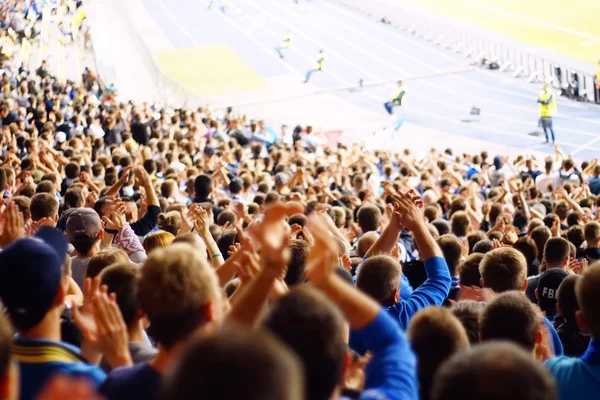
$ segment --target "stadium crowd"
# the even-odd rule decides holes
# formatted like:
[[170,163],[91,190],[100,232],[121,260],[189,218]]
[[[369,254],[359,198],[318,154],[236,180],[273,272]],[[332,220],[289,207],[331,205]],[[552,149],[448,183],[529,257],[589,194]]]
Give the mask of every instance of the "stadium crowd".
[[[168,109],[146,104],[123,103],[87,69],[80,84],[58,81],[44,65],[32,72],[2,51],[0,171],[0,297],[5,312],[0,317],[0,394],[5,399],[271,399],[275,400],[404,399],[583,400],[597,398],[600,377],[600,162],[574,160],[556,147],[556,155],[546,159],[432,150],[424,156],[384,151],[366,152],[358,145],[327,146],[310,127],[282,128],[280,133],[229,109],[223,116],[206,109]],[[3,9],[3,35],[18,44],[22,37],[9,31],[25,7]]]

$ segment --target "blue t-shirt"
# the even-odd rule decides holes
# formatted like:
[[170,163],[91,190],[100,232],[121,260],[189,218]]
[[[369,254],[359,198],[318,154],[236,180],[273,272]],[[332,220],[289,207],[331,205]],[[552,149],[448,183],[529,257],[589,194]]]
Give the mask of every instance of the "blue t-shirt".
[[372,354],[372,358],[366,368],[365,375],[365,388],[360,397],[361,400],[379,400],[384,399],[393,400],[418,399],[418,381],[416,375],[416,358],[405,335],[392,318],[386,312],[381,312],[370,324],[363,328],[352,332],[355,341]]
[[[448,295],[451,283],[451,279],[446,261],[443,257],[431,257],[424,262],[427,278],[425,282],[412,292],[411,296],[406,300],[401,300],[397,303],[389,307],[384,308],[398,323],[402,330],[406,330],[409,322],[410,318],[420,310],[430,306],[441,306]],[[356,341],[351,331],[350,340],[350,348],[362,355],[367,350]]]
[[17,336],[14,340],[12,348],[14,360],[20,365],[20,400],[27,400],[34,399],[47,382],[54,374],[59,373],[71,376],[88,378],[96,386],[104,381],[106,375],[99,366],[88,364],[80,354],[79,349],[66,343],[40,339],[26,339]]
[[557,383],[560,400],[587,400],[598,399],[600,395],[600,339],[593,339],[588,348],[581,358],[572,358],[564,356],[556,357],[546,361],[543,365],[548,368],[555,378]]
[[119,400],[142,399],[148,400],[157,399],[159,395],[159,389],[162,377],[160,374],[147,363],[142,363],[129,367],[117,369],[111,372],[106,380],[100,387],[99,392],[108,400]]

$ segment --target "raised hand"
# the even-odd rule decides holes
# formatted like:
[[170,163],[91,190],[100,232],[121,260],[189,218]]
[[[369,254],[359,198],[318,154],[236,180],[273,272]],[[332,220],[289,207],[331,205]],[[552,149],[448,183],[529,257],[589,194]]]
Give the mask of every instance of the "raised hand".
[[308,225],[313,236],[314,244],[306,261],[306,265],[305,274],[309,281],[316,285],[326,285],[334,275],[335,266],[338,259],[337,252],[337,246],[329,232],[326,223],[320,218],[314,215],[309,218]]
[[100,287],[99,277],[92,281],[88,277],[84,285],[84,304],[81,309],[73,306],[73,313],[74,321],[80,330],[87,344],[96,351],[105,356],[109,364],[114,368],[121,366],[131,365],[131,359],[128,348],[128,338],[127,329],[119,308],[116,302],[116,297],[114,293],[108,295],[106,287]]
[[23,216],[18,207],[14,202],[10,202],[0,215],[0,247],[4,248],[13,242],[25,236],[25,226]]
[[424,218],[420,209],[423,207],[423,202],[420,196],[415,193],[413,189],[411,191],[404,193],[401,192],[392,197],[394,201],[394,214],[397,214],[398,219],[398,223],[412,231],[421,226],[425,223]]

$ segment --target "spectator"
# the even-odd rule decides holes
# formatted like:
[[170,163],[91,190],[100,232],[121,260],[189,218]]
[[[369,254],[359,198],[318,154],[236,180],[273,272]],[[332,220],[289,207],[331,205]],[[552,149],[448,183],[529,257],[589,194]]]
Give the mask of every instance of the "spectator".
[[568,276],[568,273],[562,269],[553,268],[546,271],[541,274],[540,275],[535,293],[538,305],[549,321],[553,321],[554,318],[557,312],[556,301],[558,289],[563,280]]
[[556,304],[558,315],[553,322],[554,325],[563,345],[565,355],[571,357],[580,357],[587,349],[589,344],[590,338],[589,334],[584,333],[578,325],[576,318],[576,314],[579,310],[579,305],[576,296],[575,290],[576,282],[582,278],[578,275],[572,275],[565,278],[560,285],[557,292]]
[[217,277],[206,261],[187,244],[178,244],[152,252],[143,267],[138,285],[137,296],[141,309],[148,318],[152,327],[152,335],[158,344],[158,354],[150,363],[141,363],[129,368],[112,371],[99,390],[108,400],[121,399],[129,399],[135,397],[148,399],[157,398],[161,380],[171,364],[177,359],[178,349],[197,330],[208,330],[221,320],[223,315],[221,293],[217,284]]
[[[544,260],[546,270],[555,268],[564,269],[566,266],[569,260],[570,249],[568,241],[562,238],[550,238],[547,242],[544,248],[543,258]],[[526,293],[527,297],[534,303],[537,303],[535,292],[538,286],[541,274],[539,274],[528,278]]]
[[432,390],[432,400],[447,400],[459,398],[468,399],[523,400],[556,400],[556,384],[548,372],[533,360],[530,354],[513,344],[500,342],[490,342],[473,348],[466,353],[457,353],[441,366],[436,376],[434,386]]
[[600,301],[598,288],[600,284],[600,264],[595,264],[587,269],[576,284],[576,295],[580,310],[576,312],[577,323],[589,330],[591,337],[590,345],[581,358],[572,358],[561,356],[548,360],[544,364],[551,372],[556,379],[560,399],[592,399],[596,397],[599,377],[599,372],[595,361],[598,357],[598,345],[597,341],[600,336],[600,313],[598,309]]
[[71,258],[73,275],[73,278],[79,287],[83,289],[83,284],[87,266],[91,258],[100,251],[100,244],[104,235],[104,231],[101,220],[97,213],[93,210],[88,208],[79,208],[70,213],[66,225],[66,235],[70,243],[74,248],[75,255]]
[[[64,280],[62,274],[62,265],[67,254],[67,244],[62,234],[53,228],[43,227],[38,232],[35,238],[25,238],[17,240],[0,252],[0,296],[19,335],[14,338],[13,353],[20,366],[20,399],[33,399],[52,375],[59,372],[87,377],[92,382],[99,385],[106,376],[97,366],[86,364],[78,349],[60,342],[60,317],[65,297]],[[50,362],[46,356],[50,351],[54,356]],[[123,357],[115,353],[113,358]]]
[[[189,348],[176,367],[172,374],[166,377],[162,398],[169,399],[189,400],[199,398],[252,398],[268,400],[301,400],[305,398],[303,392],[301,368],[296,356],[286,347],[266,333],[248,330],[230,329],[218,335],[195,341]],[[229,384],[222,379],[226,375],[236,384]],[[197,379],[200,375],[204,379]]]
[[417,357],[418,367],[418,375],[421,399],[431,399],[430,391],[433,385],[435,374],[441,364],[453,354],[469,348],[469,342],[465,330],[458,319],[448,309],[431,307],[419,311],[412,319],[407,330],[407,336]]

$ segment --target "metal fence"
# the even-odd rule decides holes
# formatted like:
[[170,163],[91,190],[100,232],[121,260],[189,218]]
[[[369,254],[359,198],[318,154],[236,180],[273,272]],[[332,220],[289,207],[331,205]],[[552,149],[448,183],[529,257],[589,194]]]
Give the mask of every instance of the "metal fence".
[[388,18],[394,27],[433,43],[439,46],[463,55],[473,63],[480,63],[483,59],[488,63],[497,63],[500,71],[510,73],[513,78],[523,77],[530,83],[537,82],[549,82],[564,95],[580,101],[588,101],[600,103],[600,92],[596,89],[594,75],[591,68],[576,67],[518,47],[500,39],[489,38],[475,32],[458,23],[454,23],[446,19],[437,18],[429,13],[396,2],[394,8],[401,8],[401,17],[397,23],[390,16],[390,6],[375,6],[371,1],[359,0],[327,0],[369,15],[378,19]]

